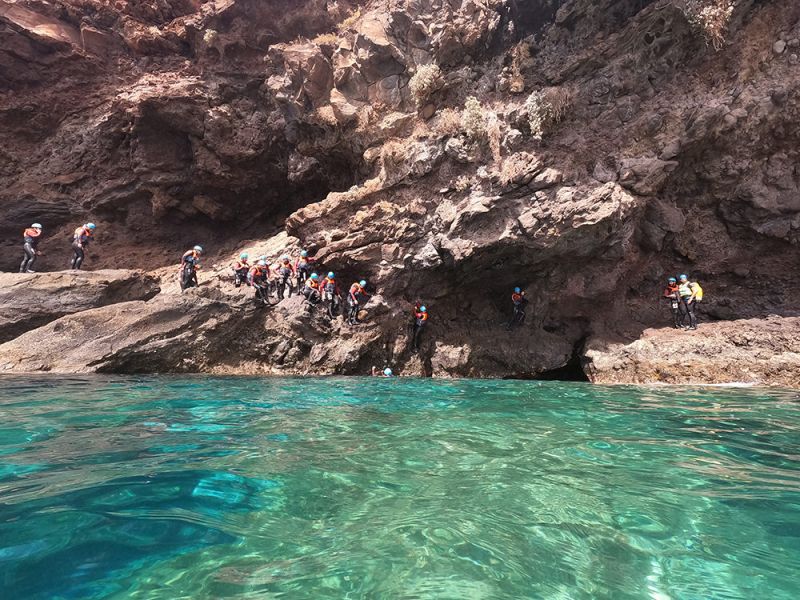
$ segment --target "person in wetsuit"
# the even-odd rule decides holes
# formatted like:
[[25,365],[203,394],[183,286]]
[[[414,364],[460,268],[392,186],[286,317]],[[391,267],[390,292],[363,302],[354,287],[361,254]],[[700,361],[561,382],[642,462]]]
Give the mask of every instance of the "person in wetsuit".
[[78,227],[73,234],[73,238],[72,247],[74,255],[70,265],[72,269],[79,270],[85,257],[85,250],[89,243],[93,240],[93,236],[96,229],[96,225],[90,222]]
[[509,329],[517,325],[523,325],[526,316],[525,309],[528,302],[524,292],[519,287],[515,287],[511,297],[513,308],[513,314],[508,326]]
[[673,318],[673,324],[674,328],[679,329],[682,327],[684,317],[681,311],[681,299],[676,277],[670,277],[668,280],[667,286],[664,290],[662,295],[667,301],[669,303]]
[[368,295],[365,288],[367,284],[366,280],[361,280],[352,284],[348,293],[348,315],[347,320],[348,324],[353,325],[359,324],[358,315],[361,308],[366,302]]
[[338,304],[341,298],[341,292],[337,281],[336,281],[334,272],[329,272],[325,278],[320,282],[320,292],[323,301],[327,303],[329,316],[333,318],[335,313],[338,309]]
[[248,274],[252,266],[248,262],[249,255],[245,252],[242,252],[237,260],[233,263],[232,268],[234,272],[234,284],[238,289],[242,283],[248,284]]
[[185,252],[181,258],[180,285],[182,291],[188,288],[199,286],[197,275],[197,271],[200,267],[199,259],[203,252],[202,246],[197,245]]
[[269,286],[270,271],[266,260],[260,259],[249,271],[247,277],[247,281],[254,289],[254,300],[259,304],[268,304]]
[[294,266],[296,275],[297,285],[298,291],[306,281],[313,269],[314,259],[308,256],[308,251],[302,250]]
[[306,281],[305,285],[302,291],[303,296],[304,296],[309,304],[314,305],[318,304],[321,299],[319,276],[317,273],[312,273]]
[[23,248],[24,256],[19,271],[21,273],[34,273],[32,268],[35,262],[37,256],[41,254],[37,249],[38,244],[41,238],[42,230],[42,225],[38,223],[33,223],[30,228],[25,229],[23,233]]
[[277,284],[278,296],[281,301],[284,297],[284,291],[288,288],[288,296],[291,297],[292,293],[292,277],[295,273],[294,267],[291,262],[288,255],[283,255],[278,265],[274,268],[277,275]]
[[419,341],[421,333],[428,320],[428,314],[426,306],[420,306],[418,311],[415,314],[415,321],[413,335],[413,346],[414,350],[419,350]]

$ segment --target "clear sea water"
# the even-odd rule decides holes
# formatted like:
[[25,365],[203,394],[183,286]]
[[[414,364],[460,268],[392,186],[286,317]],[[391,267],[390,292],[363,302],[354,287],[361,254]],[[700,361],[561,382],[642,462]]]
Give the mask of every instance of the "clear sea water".
[[419,599],[750,599],[795,600],[800,597],[800,396],[797,392],[759,389],[606,387],[557,382],[166,377],[0,378],[0,597],[4,599],[356,598]]

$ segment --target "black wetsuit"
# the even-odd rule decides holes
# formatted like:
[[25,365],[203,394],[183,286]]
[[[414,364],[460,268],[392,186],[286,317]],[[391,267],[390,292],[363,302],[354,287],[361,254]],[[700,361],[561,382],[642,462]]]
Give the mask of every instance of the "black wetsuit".
[[30,230],[26,230],[24,234],[24,240],[23,249],[24,255],[19,272],[22,273],[29,271],[31,272],[36,259],[38,242],[40,238],[39,235],[34,236]]
[[284,297],[284,292],[288,287],[289,297],[292,295],[292,282],[291,280],[293,273],[292,267],[288,264],[280,263],[276,269],[278,276],[277,283],[278,297],[282,300]]
[[419,350],[419,340],[421,333],[427,322],[427,313],[419,312],[415,314],[415,318],[413,340],[413,346],[414,350]]
[[72,269],[80,269],[85,256],[85,248],[89,243],[91,239],[91,233],[87,233],[85,228],[81,227],[76,230],[73,239],[72,247],[74,255],[70,264]]

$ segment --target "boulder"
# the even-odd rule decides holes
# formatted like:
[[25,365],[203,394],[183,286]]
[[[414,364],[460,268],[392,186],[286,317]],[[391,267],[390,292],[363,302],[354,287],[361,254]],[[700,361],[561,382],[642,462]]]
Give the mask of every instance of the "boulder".
[[98,271],[66,271],[51,273],[22,274],[0,273],[0,342],[5,342],[30,330],[39,327],[66,315],[111,304],[136,300],[148,300],[159,292],[158,280],[154,277],[137,271],[119,270],[102,270]]
[[772,317],[700,324],[697,331],[683,331],[670,328],[645,330],[640,339],[632,341],[615,341],[596,336],[589,339],[585,355],[585,370],[592,382],[599,383],[620,383],[637,384],[663,382],[677,384],[743,383],[800,387],[800,317]]

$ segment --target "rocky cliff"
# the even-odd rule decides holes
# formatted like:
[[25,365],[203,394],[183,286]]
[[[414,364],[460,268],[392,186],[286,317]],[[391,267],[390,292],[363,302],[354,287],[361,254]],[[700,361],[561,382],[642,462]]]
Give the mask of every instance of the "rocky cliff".
[[[0,0],[0,268],[16,269],[20,229],[35,220],[47,226],[40,270],[61,270],[69,257],[68,234],[83,219],[98,222],[99,232],[87,268],[142,268],[161,281],[159,295],[87,295],[87,303],[43,317],[17,308],[0,353],[2,368],[16,370],[361,373],[388,362],[402,373],[444,376],[587,376],[596,381],[746,381],[800,385],[798,346],[800,203],[800,7],[792,0],[338,0],[122,0]],[[271,309],[256,310],[244,291],[232,287],[225,269],[241,248],[272,257],[303,247],[344,280],[366,277],[374,294],[364,326],[351,329],[289,299]],[[691,272],[707,289],[698,333],[664,332],[663,346],[650,330],[668,325],[668,309],[657,301],[666,275]],[[174,281],[176,256],[197,242],[211,251],[198,289],[179,295]],[[408,350],[408,302],[420,298],[432,316],[419,354]],[[525,287],[531,305],[526,325],[507,333],[510,288]],[[750,368],[725,371],[727,355]],[[729,351],[739,331],[753,341]],[[40,274],[36,286],[47,287],[54,276]]]

